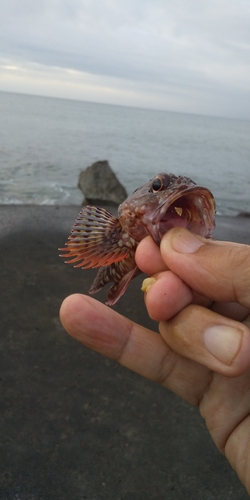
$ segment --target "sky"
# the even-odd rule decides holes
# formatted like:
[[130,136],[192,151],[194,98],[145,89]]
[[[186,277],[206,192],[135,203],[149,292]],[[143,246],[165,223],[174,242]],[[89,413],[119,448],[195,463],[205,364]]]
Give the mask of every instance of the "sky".
[[88,101],[225,117],[250,119],[250,0],[69,0],[0,0],[0,90],[23,93]]

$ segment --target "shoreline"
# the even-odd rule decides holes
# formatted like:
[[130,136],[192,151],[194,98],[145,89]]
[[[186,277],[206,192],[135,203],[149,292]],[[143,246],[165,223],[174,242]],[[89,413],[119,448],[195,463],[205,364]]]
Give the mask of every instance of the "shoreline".
[[[25,205],[21,204],[17,205],[0,204],[0,217],[1,231],[0,238],[16,231],[47,231],[65,234],[67,239],[74,222],[82,206],[74,205],[33,205],[29,204]],[[213,235],[215,239],[222,240],[232,241],[246,244],[250,244],[250,217],[242,215],[243,216],[216,215],[216,226]],[[117,207],[110,205],[103,206],[116,216],[117,213]]]
[[[6,203],[0,201],[0,207],[42,207],[58,207],[56,208],[64,207],[68,207],[72,208],[74,207],[80,208],[88,204],[82,204],[73,203],[67,204],[54,202],[52,203],[32,203],[12,202]],[[218,209],[216,213],[216,217],[227,217],[238,218],[236,217],[250,218],[250,211],[241,209],[237,212],[233,213],[221,213]],[[119,205],[106,203],[100,203],[91,203],[94,205],[102,206],[112,211],[117,209]]]

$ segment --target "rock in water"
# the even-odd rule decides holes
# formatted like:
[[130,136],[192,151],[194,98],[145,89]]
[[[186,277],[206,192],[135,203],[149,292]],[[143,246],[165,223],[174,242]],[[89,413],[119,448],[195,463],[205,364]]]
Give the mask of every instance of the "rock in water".
[[118,205],[124,201],[127,197],[127,193],[124,187],[119,181],[106,160],[96,162],[80,173],[78,185],[85,197],[82,204],[101,205]]

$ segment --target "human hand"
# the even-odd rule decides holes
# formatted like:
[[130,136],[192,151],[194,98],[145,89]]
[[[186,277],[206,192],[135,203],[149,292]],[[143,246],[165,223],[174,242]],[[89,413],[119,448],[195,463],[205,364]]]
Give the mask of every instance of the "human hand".
[[[108,356],[116,359],[125,366],[148,378],[161,383],[190,403],[198,405],[216,445],[226,456],[250,492],[250,331],[247,325],[241,322],[248,317],[250,306],[250,297],[248,293],[250,282],[250,247],[230,243],[216,242],[194,237],[186,231],[178,228],[168,232],[163,239],[160,251],[148,237],[138,246],[137,261],[141,269],[155,276],[156,280],[146,295],[146,305],[151,316],[160,321],[160,335],[139,326],[93,299],[79,295],[68,297],[64,302],[61,309],[61,320],[67,331],[86,345]],[[186,245],[186,254],[174,250],[177,243]]]

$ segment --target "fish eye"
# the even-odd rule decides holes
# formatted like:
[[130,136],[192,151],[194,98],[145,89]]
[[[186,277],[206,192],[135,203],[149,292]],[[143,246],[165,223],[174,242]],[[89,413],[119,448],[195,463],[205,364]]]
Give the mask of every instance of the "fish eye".
[[152,185],[152,189],[155,193],[156,192],[162,189],[163,185],[162,180],[158,177],[157,177],[153,180]]
[[151,191],[153,192],[157,192],[162,190],[168,187],[170,183],[170,176],[166,174],[161,176],[155,177],[152,182],[151,187]]

